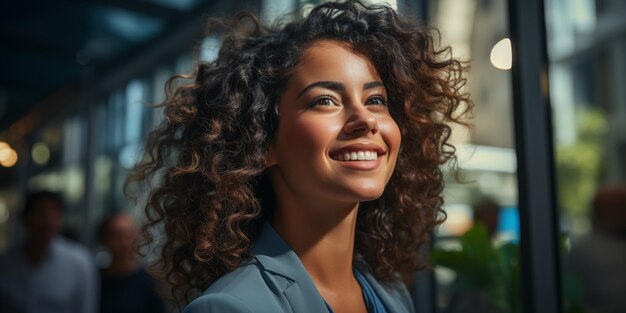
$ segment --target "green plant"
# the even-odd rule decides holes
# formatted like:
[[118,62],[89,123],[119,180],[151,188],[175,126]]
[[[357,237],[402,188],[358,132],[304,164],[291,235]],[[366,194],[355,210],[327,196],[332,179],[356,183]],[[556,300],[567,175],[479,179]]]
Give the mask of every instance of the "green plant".
[[603,113],[598,108],[577,111],[576,120],[577,140],[567,145],[556,145],[556,167],[559,205],[563,213],[567,214],[574,218],[583,218],[587,216],[590,201],[596,191],[601,171],[602,159],[602,142],[606,132],[607,126]]
[[[483,295],[488,299],[493,308],[502,313],[522,313],[521,305],[520,256],[519,246],[515,243],[507,243],[500,245],[495,245],[492,241],[483,225],[476,222],[473,227],[460,238],[461,250],[447,250],[440,248],[434,249],[431,253],[431,260],[434,265],[441,266],[452,270],[457,274],[456,279],[452,286],[452,291],[460,293],[469,291]],[[584,313],[581,303],[582,297],[582,287],[578,281],[569,274],[565,273],[562,280],[564,313]],[[565,236],[561,237],[561,250],[565,249]]]
[[519,301],[519,250],[516,244],[510,243],[497,247],[493,245],[484,226],[477,222],[473,227],[460,238],[461,250],[454,250],[434,249],[431,254],[431,259],[434,264],[448,268],[454,271],[458,277],[452,287],[453,292],[461,292],[465,290],[471,290],[485,295],[499,312],[521,312]]

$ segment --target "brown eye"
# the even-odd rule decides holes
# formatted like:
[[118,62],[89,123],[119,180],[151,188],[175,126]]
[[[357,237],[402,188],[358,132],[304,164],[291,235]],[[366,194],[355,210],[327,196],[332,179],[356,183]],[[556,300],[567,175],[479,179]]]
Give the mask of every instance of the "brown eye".
[[318,106],[332,106],[336,104],[335,100],[332,97],[328,96],[321,96],[312,101],[309,105],[309,107]]
[[380,105],[385,106],[387,105],[387,101],[382,97],[378,96],[370,98],[369,98],[366,103],[368,105]]

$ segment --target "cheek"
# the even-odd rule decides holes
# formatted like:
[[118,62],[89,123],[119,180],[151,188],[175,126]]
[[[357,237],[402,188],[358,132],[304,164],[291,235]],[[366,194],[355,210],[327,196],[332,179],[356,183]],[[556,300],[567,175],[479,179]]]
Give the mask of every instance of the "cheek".
[[394,158],[394,162],[398,154],[401,143],[401,133],[399,127],[392,117],[388,117],[379,121],[379,127],[382,136],[390,151]]
[[396,167],[399,151],[401,144],[401,133],[399,128],[395,121],[391,117],[384,123],[380,124],[381,133],[386,144],[389,149],[389,166],[387,169],[385,180],[385,184],[388,183]]
[[304,157],[313,157],[317,155],[321,152],[325,152],[330,142],[335,137],[332,135],[333,129],[333,125],[327,121],[318,118],[314,119],[306,119],[302,118],[294,120],[292,123],[287,124],[282,130],[282,147],[283,151],[291,151],[291,153],[306,154]]

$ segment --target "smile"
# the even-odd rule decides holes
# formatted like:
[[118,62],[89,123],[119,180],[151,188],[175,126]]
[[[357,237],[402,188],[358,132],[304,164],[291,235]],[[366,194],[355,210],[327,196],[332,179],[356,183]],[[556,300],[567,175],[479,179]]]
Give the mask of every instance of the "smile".
[[378,152],[374,151],[352,151],[350,152],[346,152],[338,153],[331,155],[331,158],[338,161],[367,161],[376,160],[378,157]]

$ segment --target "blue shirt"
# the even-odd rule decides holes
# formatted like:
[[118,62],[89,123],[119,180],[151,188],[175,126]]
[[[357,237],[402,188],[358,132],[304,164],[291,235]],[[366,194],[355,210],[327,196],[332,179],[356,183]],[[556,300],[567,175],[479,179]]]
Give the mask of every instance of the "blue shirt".
[[[372,287],[366,279],[358,270],[353,269],[355,276],[361,287],[365,302],[368,313],[387,313],[386,309],[382,302],[375,292]],[[334,312],[328,303],[325,300],[325,303],[330,313],[334,313]]]
[[113,275],[107,274],[102,270],[101,275],[100,313],[161,313],[165,312],[164,304],[159,297],[152,277],[147,273],[143,267],[139,267],[131,273],[119,275]]
[[97,313],[98,281],[96,269],[88,250],[78,244],[57,236],[51,243],[42,261],[36,266],[30,265],[23,251],[23,243],[13,246],[0,256],[0,312],[49,313]]

